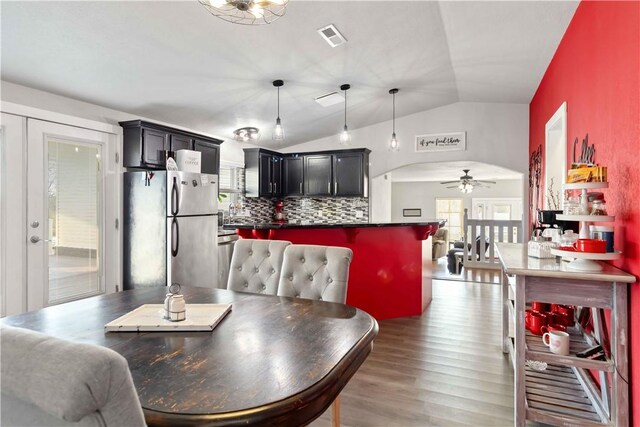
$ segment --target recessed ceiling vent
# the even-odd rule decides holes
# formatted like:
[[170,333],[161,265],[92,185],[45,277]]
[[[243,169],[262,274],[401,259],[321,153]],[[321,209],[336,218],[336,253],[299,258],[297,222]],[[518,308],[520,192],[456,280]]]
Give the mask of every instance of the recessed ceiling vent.
[[331,47],[336,47],[343,44],[347,42],[346,38],[343,36],[333,24],[331,24],[318,30],[318,32],[327,42]]
[[333,92],[326,94],[315,98],[315,101],[319,104],[324,107],[328,107],[334,105],[343,103],[344,99],[343,95],[337,92]]

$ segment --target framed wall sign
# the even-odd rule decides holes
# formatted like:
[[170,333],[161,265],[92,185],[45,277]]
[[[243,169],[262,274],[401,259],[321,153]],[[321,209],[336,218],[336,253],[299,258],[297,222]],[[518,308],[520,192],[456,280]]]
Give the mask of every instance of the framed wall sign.
[[466,132],[456,132],[454,133],[431,134],[423,135],[417,135],[415,148],[416,152],[430,152],[453,151],[466,151]]

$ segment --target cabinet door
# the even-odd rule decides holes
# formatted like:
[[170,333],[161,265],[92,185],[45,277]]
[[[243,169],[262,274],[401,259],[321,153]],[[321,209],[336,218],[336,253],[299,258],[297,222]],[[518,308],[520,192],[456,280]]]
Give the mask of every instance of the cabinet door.
[[191,150],[191,138],[180,135],[176,135],[172,134],[170,136],[170,147],[169,149],[174,156],[176,151],[185,149],[186,150]]
[[209,174],[219,174],[219,162],[220,164],[219,155],[219,146],[215,144],[204,141],[198,140],[194,140],[194,150],[201,152],[201,172]]
[[305,156],[305,173],[304,180],[305,194],[308,196],[329,196],[332,192],[332,155],[312,155],[310,156]]
[[164,167],[165,164],[166,152],[169,148],[168,138],[168,134],[164,132],[151,129],[143,129],[142,134],[142,149],[143,153],[142,157],[145,164],[160,166]]
[[273,192],[272,171],[272,155],[261,153],[259,155],[259,196],[271,196]]
[[273,186],[272,191],[272,195],[276,196],[280,196],[283,192],[282,179],[282,175],[283,157],[273,156],[272,159],[272,182]]
[[283,170],[283,186],[284,194],[288,196],[300,196],[304,194],[303,186],[304,182],[303,180],[304,176],[303,172],[304,166],[304,157],[289,157],[284,159]]
[[333,194],[337,196],[362,196],[364,192],[364,159],[362,154],[358,153],[347,153],[343,154],[334,154],[334,171]]

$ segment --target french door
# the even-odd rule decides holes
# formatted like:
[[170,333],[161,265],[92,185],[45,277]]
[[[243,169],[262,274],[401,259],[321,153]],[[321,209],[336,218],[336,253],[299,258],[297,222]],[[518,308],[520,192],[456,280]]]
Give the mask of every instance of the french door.
[[114,143],[115,135],[61,124],[31,119],[27,119],[27,162],[26,257],[27,309],[32,310],[51,305],[114,291],[116,279],[110,276],[118,270],[107,264],[105,255],[114,253],[113,231],[106,232],[107,221],[114,221],[115,210],[108,207],[117,205],[117,194],[114,174],[109,172],[106,157]]

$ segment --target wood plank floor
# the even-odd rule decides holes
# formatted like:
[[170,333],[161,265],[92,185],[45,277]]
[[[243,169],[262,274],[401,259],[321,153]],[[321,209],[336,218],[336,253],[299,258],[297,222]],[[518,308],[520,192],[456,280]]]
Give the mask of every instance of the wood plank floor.
[[[341,421],[343,426],[513,426],[513,373],[501,349],[501,319],[500,286],[488,283],[474,283],[433,280],[433,301],[422,316],[379,321],[380,332],[375,342],[373,352],[341,393]],[[310,425],[314,427],[330,426],[330,410]]]

